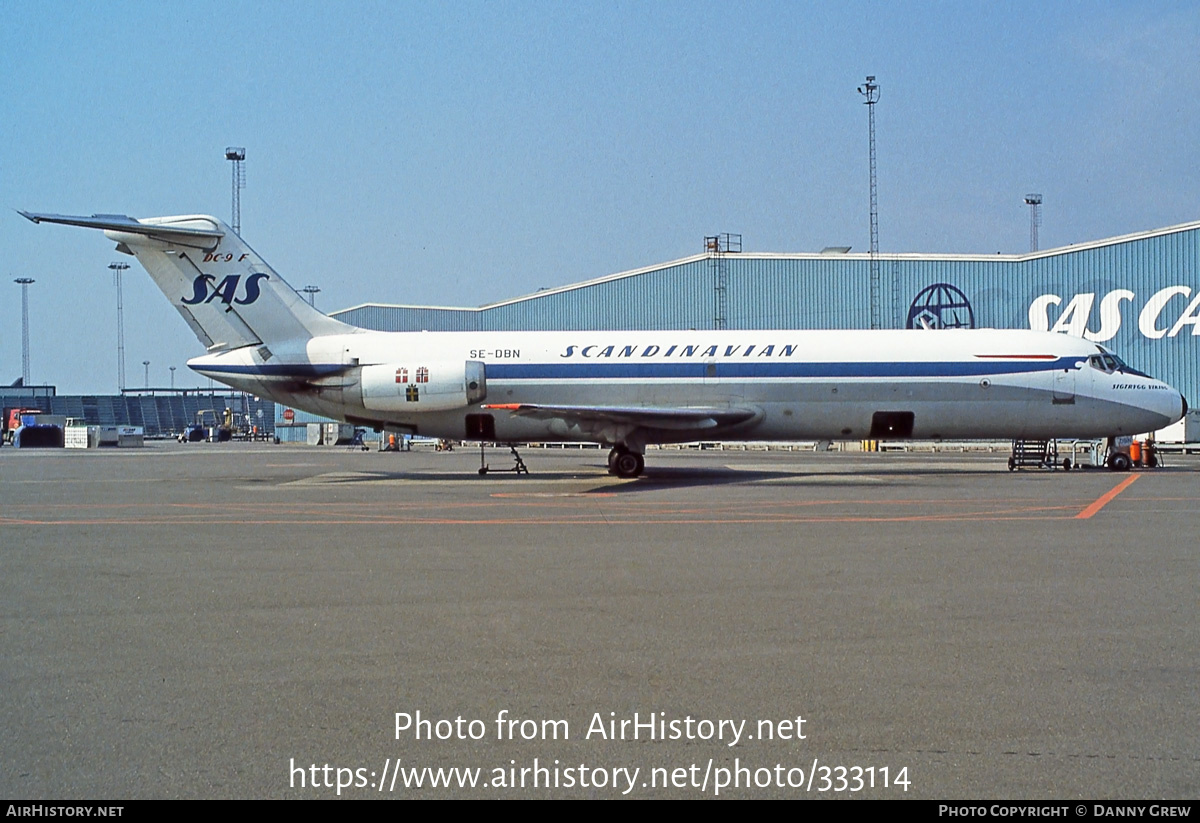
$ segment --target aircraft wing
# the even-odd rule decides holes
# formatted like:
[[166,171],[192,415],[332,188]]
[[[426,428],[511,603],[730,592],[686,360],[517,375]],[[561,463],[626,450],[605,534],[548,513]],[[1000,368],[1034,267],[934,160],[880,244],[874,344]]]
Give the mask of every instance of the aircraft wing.
[[511,404],[487,404],[484,408],[508,411],[517,416],[546,420],[559,419],[570,425],[578,425],[587,429],[613,426],[675,430],[694,430],[699,431],[737,424],[749,420],[759,413],[754,409],[730,407],[616,407],[553,405],[515,403]]

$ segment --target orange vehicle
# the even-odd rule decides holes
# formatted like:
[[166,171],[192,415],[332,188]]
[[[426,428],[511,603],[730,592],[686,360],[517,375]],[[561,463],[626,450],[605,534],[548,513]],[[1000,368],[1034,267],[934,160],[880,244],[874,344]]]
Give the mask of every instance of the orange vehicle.
[[12,443],[15,431],[23,425],[23,417],[29,415],[35,415],[43,413],[41,409],[26,408],[11,408],[4,417],[3,443]]

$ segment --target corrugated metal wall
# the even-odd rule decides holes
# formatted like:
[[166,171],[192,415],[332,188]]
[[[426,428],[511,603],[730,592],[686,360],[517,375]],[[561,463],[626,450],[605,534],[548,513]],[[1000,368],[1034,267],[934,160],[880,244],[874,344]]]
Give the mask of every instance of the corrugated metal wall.
[[239,425],[243,422],[242,414],[250,413],[251,424],[268,433],[273,429],[276,416],[275,404],[268,400],[249,398],[248,404],[243,405],[243,395],[215,392],[211,394],[138,395],[82,395],[23,396],[13,393],[4,395],[3,408],[38,408],[46,413],[82,419],[89,425],[127,425],[144,427],[146,437],[156,437],[177,434],[196,421],[197,411],[211,409],[221,413],[224,408],[231,408],[238,417]]
[[[1046,328],[1069,325],[1073,302],[1080,322],[1086,313],[1086,330],[1095,336],[1104,326],[1101,309],[1105,296],[1119,289],[1133,293],[1109,298],[1116,309],[1106,332],[1119,317],[1119,330],[1104,343],[1131,364],[1179,387],[1192,402],[1200,401],[1199,322],[1178,322],[1200,292],[1200,222],[1028,255],[962,256],[926,255],[880,255],[881,325],[903,328],[916,295],[935,283],[952,285],[970,303],[978,327],[1029,328],[1034,301],[1044,308],[1033,313]],[[716,312],[714,267],[712,259],[701,256],[474,309],[385,306],[363,306],[337,313],[339,320],[378,330],[500,330],[669,329],[712,328]],[[870,326],[869,288],[870,262],[867,255],[766,255],[746,253],[726,255],[727,326],[734,329],[799,328],[866,328]],[[1139,318],[1153,295],[1168,287],[1178,287],[1164,303],[1149,337],[1139,326]]]

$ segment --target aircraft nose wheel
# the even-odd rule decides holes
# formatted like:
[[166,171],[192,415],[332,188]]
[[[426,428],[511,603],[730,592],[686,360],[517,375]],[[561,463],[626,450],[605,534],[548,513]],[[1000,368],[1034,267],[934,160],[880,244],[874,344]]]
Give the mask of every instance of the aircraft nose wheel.
[[644,470],[644,457],[640,454],[634,453],[623,449],[613,448],[608,457],[609,473],[622,478],[632,478],[640,476]]

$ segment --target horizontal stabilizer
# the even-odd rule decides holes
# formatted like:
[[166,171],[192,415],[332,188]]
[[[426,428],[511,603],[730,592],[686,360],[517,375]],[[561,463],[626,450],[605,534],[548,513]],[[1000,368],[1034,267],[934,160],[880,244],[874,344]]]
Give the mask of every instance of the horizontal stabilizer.
[[126,215],[108,215],[76,216],[34,213],[23,211],[17,212],[34,223],[45,222],[139,235],[177,244],[208,249],[216,246],[224,235],[223,231],[210,223],[208,228],[195,224],[208,222],[201,219],[187,219],[187,224],[142,222]]

